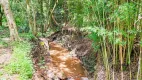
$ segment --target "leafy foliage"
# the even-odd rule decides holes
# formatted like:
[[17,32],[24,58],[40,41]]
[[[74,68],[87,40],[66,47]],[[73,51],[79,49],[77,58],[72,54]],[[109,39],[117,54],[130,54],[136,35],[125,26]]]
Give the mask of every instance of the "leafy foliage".
[[131,23],[135,18],[136,12],[137,14],[137,9],[135,4],[131,3],[125,3],[121,5],[115,10],[114,9],[114,13],[112,15],[112,21],[115,21],[118,17],[120,19],[121,23],[125,23],[124,22],[128,25],[125,26],[129,25],[129,23]]
[[93,44],[92,45],[95,51],[98,51],[96,50],[100,49],[100,43],[99,45],[100,41],[100,37],[96,34],[98,33],[93,32],[92,33],[88,35],[88,39],[89,37],[92,41],[93,39]]

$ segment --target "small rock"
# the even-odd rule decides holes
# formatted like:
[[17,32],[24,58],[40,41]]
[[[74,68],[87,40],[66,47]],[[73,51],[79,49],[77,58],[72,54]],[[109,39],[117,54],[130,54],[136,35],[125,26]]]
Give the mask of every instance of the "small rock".
[[86,77],[81,77],[81,80],[90,80]]
[[50,78],[54,78],[55,76],[53,72],[49,70],[47,73],[47,76]]
[[52,79],[55,80],[61,80],[56,76]]
[[73,78],[69,78],[66,80],[76,80]]

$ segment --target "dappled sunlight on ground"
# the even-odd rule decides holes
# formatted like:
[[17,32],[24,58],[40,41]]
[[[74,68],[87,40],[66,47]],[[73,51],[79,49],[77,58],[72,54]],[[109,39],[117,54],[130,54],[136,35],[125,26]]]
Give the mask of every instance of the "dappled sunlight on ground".
[[83,68],[79,59],[70,55],[70,52],[66,49],[57,44],[53,43],[50,43],[50,52],[52,59],[53,65],[58,67],[59,70],[63,71],[64,75],[67,77],[71,77],[75,78],[84,77],[86,76],[85,71],[85,69]]

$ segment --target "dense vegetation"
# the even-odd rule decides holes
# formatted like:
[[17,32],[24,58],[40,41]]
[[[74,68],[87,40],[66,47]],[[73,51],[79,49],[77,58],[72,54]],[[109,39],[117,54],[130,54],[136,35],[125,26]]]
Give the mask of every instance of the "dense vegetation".
[[[74,29],[74,27],[81,32],[83,33],[81,34],[87,33],[87,35],[85,36],[77,36],[80,37],[86,37],[92,40],[93,41],[92,45],[96,54],[97,54],[101,55],[99,56],[103,62],[100,62],[105,66],[106,72],[106,79],[108,80],[112,79],[115,80],[114,76],[114,72],[113,74],[113,78],[111,78],[110,68],[112,68],[113,72],[116,70],[116,66],[120,68],[121,75],[121,79],[123,80],[123,72],[127,70],[128,68],[129,74],[129,79],[136,78],[134,79],[141,80],[142,78],[142,24],[142,1],[140,0],[9,0],[10,7],[12,11],[17,27],[18,32],[21,38],[26,35],[27,40],[35,39],[39,37],[45,37],[49,36],[49,33],[58,31],[62,30],[64,26],[73,27]],[[21,51],[14,51],[15,55],[19,56],[18,55],[23,52],[26,53],[31,50],[28,50],[32,47],[26,42],[19,43],[19,41],[16,45],[21,49],[24,51],[20,52]],[[8,25],[7,24],[6,15],[4,15],[3,7],[0,7],[1,8],[0,13],[1,17],[0,18],[0,26],[3,27],[7,27]],[[7,68],[11,67],[18,69],[21,68],[27,67],[31,67],[31,65],[25,65],[29,63],[25,63],[24,67],[22,64],[15,67],[15,64],[20,64],[14,61],[14,63],[10,64]],[[27,68],[29,72],[25,74],[25,71],[18,71],[18,73],[30,76],[31,78],[32,68]],[[133,63],[137,63],[137,71],[135,75],[132,72]],[[28,47],[24,49],[24,45]],[[4,44],[1,41],[0,44]],[[27,54],[23,54],[24,57]],[[1,36],[3,34],[1,33],[0,33]]]

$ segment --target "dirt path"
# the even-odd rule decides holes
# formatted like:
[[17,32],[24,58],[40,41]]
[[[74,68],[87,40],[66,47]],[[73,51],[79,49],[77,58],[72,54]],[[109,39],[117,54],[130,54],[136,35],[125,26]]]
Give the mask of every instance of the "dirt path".
[[19,80],[19,78],[17,74],[10,75],[10,74],[3,69],[5,65],[7,65],[10,61],[12,56],[11,52],[12,54],[12,50],[9,48],[2,48],[1,46],[0,51],[0,80]]
[[[71,52],[64,48],[60,45],[56,43],[52,42],[50,42],[49,45],[50,49],[49,51],[50,55],[46,55],[42,56],[49,60],[43,60],[45,61],[43,65],[38,65],[41,64],[41,59],[40,61],[38,57],[34,57],[33,61],[34,61],[35,68],[36,72],[34,73],[33,80],[88,80],[87,76],[87,72],[83,67],[80,61],[76,56],[74,52],[75,51],[71,51]],[[42,52],[43,51],[42,49],[38,49],[38,51]],[[41,55],[41,53],[37,52],[38,53]],[[37,53],[33,54],[36,55],[36,54]],[[40,47],[39,45],[38,48]]]

